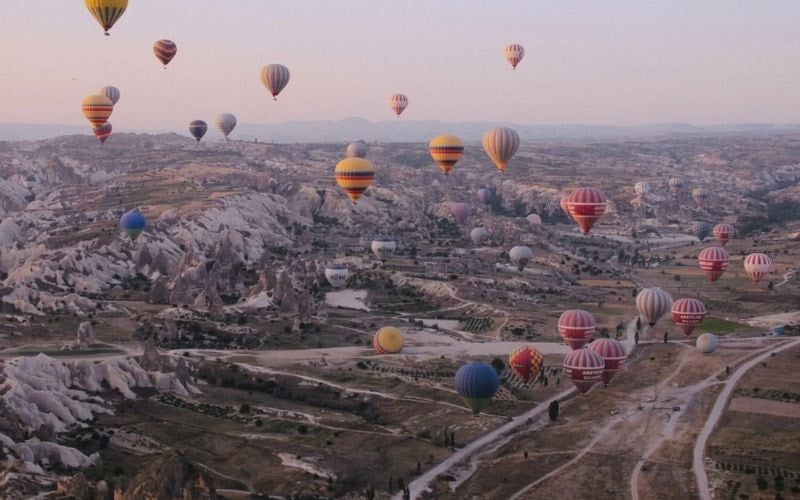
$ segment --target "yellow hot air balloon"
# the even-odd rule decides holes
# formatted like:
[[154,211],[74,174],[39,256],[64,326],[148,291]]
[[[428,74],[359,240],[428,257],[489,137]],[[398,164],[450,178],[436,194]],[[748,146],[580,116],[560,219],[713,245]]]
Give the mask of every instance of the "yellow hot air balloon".
[[391,326],[387,326],[378,330],[374,336],[373,341],[373,346],[376,351],[381,354],[394,354],[398,353],[402,350],[404,343],[404,336],[402,331],[397,328]]
[[128,4],[128,0],[85,0],[85,6],[103,28],[106,36],[110,36],[108,32],[125,11]]
[[87,120],[95,127],[99,126],[105,123],[111,115],[113,111],[113,103],[108,97],[101,95],[89,95],[82,100],[82,111]]
[[463,141],[459,138],[453,135],[440,135],[433,138],[429,145],[430,154],[441,170],[445,175],[449,175],[455,165],[463,155],[464,147]]
[[354,157],[344,159],[337,164],[335,168],[335,175],[337,184],[343,189],[354,205],[368,187],[372,184],[374,177],[374,168],[371,162],[362,158]]

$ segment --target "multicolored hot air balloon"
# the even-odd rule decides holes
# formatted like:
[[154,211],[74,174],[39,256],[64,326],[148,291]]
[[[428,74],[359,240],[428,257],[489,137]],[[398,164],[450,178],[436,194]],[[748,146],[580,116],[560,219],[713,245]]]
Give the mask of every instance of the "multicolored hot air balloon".
[[269,91],[275,101],[280,93],[286,86],[290,79],[290,72],[288,68],[280,64],[270,64],[262,68],[260,75],[261,80],[263,84]]
[[102,124],[94,127],[93,128],[93,132],[96,138],[103,144],[104,144],[107,138],[111,135],[112,131],[112,125],[109,121]]
[[119,100],[121,96],[119,89],[113,86],[105,86],[99,90],[98,94],[107,97],[111,101],[113,105],[116,105]]
[[649,182],[644,181],[640,181],[635,183],[634,188],[635,193],[640,199],[644,199],[649,194],[651,190],[651,186]]
[[588,234],[593,226],[605,213],[607,209],[607,201],[603,192],[596,188],[592,187],[583,187],[572,192],[568,199],[567,203],[568,211],[571,216],[579,225],[584,235]]
[[407,96],[403,94],[395,94],[390,97],[389,102],[391,108],[396,114],[399,117],[407,107],[409,101]]
[[486,364],[473,362],[461,366],[456,373],[455,378],[455,389],[463,398],[467,406],[476,414],[488,405],[499,387],[500,383],[495,369]]
[[215,122],[217,127],[223,135],[226,141],[229,140],[228,137],[233,131],[237,124],[237,120],[234,114],[228,113],[220,113],[216,118]]
[[730,224],[725,223],[721,223],[714,226],[713,231],[714,238],[723,246],[733,237],[734,233],[734,227]]
[[698,255],[698,262],[701,269],[706,275],[712,283],[717,281],[718,279],[727,269],[729,265],[730,256],[728,252],[724,247],[715,246],[703,249]]
[[692,192],[692,196],[695,202],[698,207],[703,207],[706,200],[708,199],[709,195],[708,191],[702,187],[695,187]]
[[395,354],[400,352],[404,345],[404,333],[399,329],[391,326],[387,326],[379,329],[375,334],[373,338],[373,348],[380,354]]
[[668,184],[669,188],[673,195],[679,195],[684,185],[683,179],[679,177],[673,177],[668,180]]
[[602,379],[605,363],[602,357],[597,353],[591,350],[584,348],[571,351],[567,354],[563,362],[564,373],[572,380],[576,388],[582,393],[586,393],[594,385]]
[[542,220],[540,216],[538,214],[532,213],[527,216],[526,219],[531,225],[536,226],[541,226],[542,224]]
[[589,344],[588,349],[600,355],[604,362],[604,367],[602,375],[602,382],[607,386],[616,373],[622,368],[625,363],[626,357],[625,349],[622,343],[614,339],[606,338],[600,338]]
[[162,39],[155,42],[153,48],[154,53],[158,60],[163,64],[165,69],[171,60],[173,59],[177,52],[177,46],[172,40]]
[[366,190],[373,182],[375,170],[371,162],[362,158],[347,158],[340,161],[335,168],[335,176],[337,184],[343,189],[354,205]]
[[702,301],[694,298],[681,298],[673,303],[671,312],[673,320],[676,323],[686,336],[690,336],[696,327],[701,324],[707,313],[706,307]]
[[201,120],[194,120],[189,123],[188,129],[190,133],[195,139],[198,144],[206,133],[208,128],[206,121]]
[[696,342],[696,346],[698,350],[705,354],[710,354],[716,351],[718,344],[718,340],[715,334],[707,333],[703,333],[697,338]]
[[477,227],[472,229],[470,233],[470,237],[475,245],[480,245],[483,241],[489,237],[489,232],[485,228],[481,227]]
[[772,265],[772,259],[767,255],[763,253],[751,253],[745,257],[743,264],[746,272],[754,282],[758,282],[767,274],[771,271]]
[[458,224],[463,224],[468,219],[472,212],[472,207],[468,204],[460,202],[451,202],[450,207],[451,213]]
[[138,209],[134,209],[123,214],[120,219],[120,226],[123,232],[133,241],[143,232],[146,226],[146,220],[143,214]]
[[335,288],[339,288],[345,286],[349,275],[349,270],[346,264],[334,263],[327,266],[324,272],[326,278],[330,285]]
[[523,346],[512,351],[509,356],[508,361],[509,367],[527,383],[539,376],[543,362],[543,356],[539,350],[532,346]]
[[532,261],[534,256],[532,251],[529,247],[520,245],[521,246],[514,246],[509,252],[509,257],[512,263],[516,265],[519,271],[522,271],[527,264]]
[[368,151],[368,146],[362,141],[356,141],[348,145],[346,149],[346,158],[364,158]]
[[97,94],[85,97],[82,102],[82,110],[85,117],[91,124],[94,127],[101,125],[107,122],[113,111],[113,104],[110,99],[102,95],[95,95]]
[[99,23],[102,27],[106,36],[110,36],[108,32],[125,11],[128,4],[128,0],[85,0],[85,5],[91,14]]
[[582,348],[588,342],[592,339],[596,330],[596,321],[593,315],[588,311],[577,309],[564,311],[560,316],[557,324],[557,328],[560,335],[569,346],[574,350]]
[[488,205],[492,202],[492,193],[490,189],[486,188],[480,188],[477,192],[477,196],[479,201],[483,204]]
[[453,135],[438,135],[431,140],[429,144],[429,151],[434,161],[445,175],[449,175],[454,166],[463,155],[464,147],[463,141],[459,138]]
[[667,292],[658,287],[641,289],[636,297],[636,306],[640,317],[652,327],[669,311],[672,305],[672,298]]
[[377,238],[371,242],[371,249],[374,255],[380,259],[385,260],[392,255],[393,255],[396,249],[396,243],[394,240],[387,238]]
[[504,50],[505,57],[508,62],[514,70],[524,57],[525,51],[522,45],[515,43],[513,43],[506,46]]
[[483,148],[487,154],[501,172],[505,170],[507,163],[511,160],[518,150],[520,143],[520,137],[514,129],[506,127],[501,127],[488,130],[484,135],[482,141]]

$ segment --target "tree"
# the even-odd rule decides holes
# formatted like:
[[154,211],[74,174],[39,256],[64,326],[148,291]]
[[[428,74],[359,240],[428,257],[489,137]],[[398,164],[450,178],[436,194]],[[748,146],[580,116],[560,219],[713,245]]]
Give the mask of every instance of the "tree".
[[505,363],[499,358],[494,358],[491,363],[491,364],[499,374],[505,367]]
[[768,290],[773,290],[774,286],[773,281],[769,281],[767,286]]
[[249,405],[245,403],[240,406],[239,412],[242,413],[250,413],[251,409]]
[[550,420],[552,421],[556,421],[558,417],[559,413],[559,405],[558,401],[554,400],[550,404],[548,408],[548,412]]

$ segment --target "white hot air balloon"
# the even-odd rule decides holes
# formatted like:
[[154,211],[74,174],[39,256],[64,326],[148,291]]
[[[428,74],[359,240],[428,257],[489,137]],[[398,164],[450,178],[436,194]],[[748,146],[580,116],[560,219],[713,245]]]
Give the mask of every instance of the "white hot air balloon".
[[372,251],[379,259],[384,260],[393,255],[396,249],[396,243],[394,240],[386,238],[378,238],[372,241],[371,246]]
[[529,247],[525,246],[514,246],[509,252],[509,257],[512,262],[516,265],[519,271],[522,271],[527,264],[533,260],[533,252]]
[[98,94],[106,97],[111,101],[113,105],[116,105],[120,98],[121,94],[118,88],[113,86],[106,86],[101,88]]
[[718,339],[715,334],[707,333],[703,333],[697,338],[696,343],[696,347],[702,352],[706,354],[710,354],[717,350],[718,344]]
[[348,265],[335,263],[334,264],[328,265],[325,270],[325,276],[328,282],[335,288],[339,288],[345,286],[349,275],[349,270],[347,266]]
[[479,245],[489,237],[489,232],[485,228],[481,227],[477,227],[472,229],[470,233],[470,237],[474,244]]
[[226,140],[228,140],[228,136],[234,129],[236,127],[237,121],[236,117],[232,114],[228,113],[220,113],[216,118],[216,125],[222,133]]

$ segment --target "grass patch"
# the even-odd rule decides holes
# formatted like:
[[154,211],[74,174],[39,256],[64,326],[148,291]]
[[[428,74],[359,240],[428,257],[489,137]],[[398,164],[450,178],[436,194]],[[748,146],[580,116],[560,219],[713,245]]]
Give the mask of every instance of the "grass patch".
[[704,319],[700,327],[705,331],[710,331],[716,334],[724,334],[728,333],[752,330],[754,328],[749,325],[726,320],[719,318],[709,316]]

